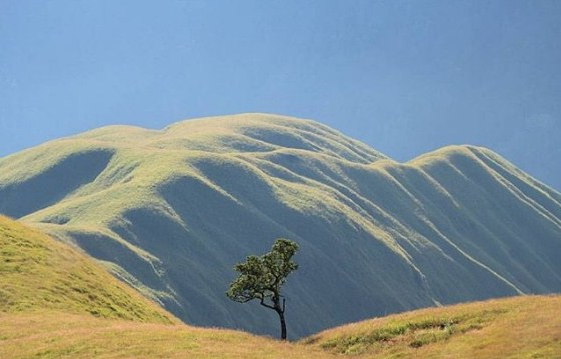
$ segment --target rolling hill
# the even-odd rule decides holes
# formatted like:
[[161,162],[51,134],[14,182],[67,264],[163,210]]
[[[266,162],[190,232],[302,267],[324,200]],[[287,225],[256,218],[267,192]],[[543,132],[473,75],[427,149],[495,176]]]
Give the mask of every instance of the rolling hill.
[[171,315],[112,277],[83,253],[12,220],[0,216],[0,358],[7,358],[186,358],[329,358],[344,355],[355,357],[469,357],[486,358],[509,357],[558,357],[561,353],[561,300],[560,296],[526,296],[421,310],[352,324],[322,332],[296,343],[285,343],[236,331],[192,327],[181,323]]
[[561,309],[561,299],[557,296],[527,296],[504,299],[498,299],[444,307],[418,310],[382,318],[378,318],[334,328],[302,340],[302,343],[340,356],[378,358],[556,358],[561,356],[561,318],[557,314]]
[[561,292],[561,194],[531,178],[488,149],[470,146],[450,146],[400,164],[371,148],[317,122],[272,115],[248,114],[179,122],[159,131],[126,126],[112,126],[61,139],[0,159],[0,212],[24,221],[60,239],[78,245],[119,278],[132,285],[189,324],[227,327],[277,335],[277,318],[257,305],[232,303],[223,295],[234,275],[231,267],[248,255],[266,252],[276,237],[287,237],[300,243],[299,270],[286,284],[288,334],[298,338],[333,326],[378,315],[415,308],[526,293]]

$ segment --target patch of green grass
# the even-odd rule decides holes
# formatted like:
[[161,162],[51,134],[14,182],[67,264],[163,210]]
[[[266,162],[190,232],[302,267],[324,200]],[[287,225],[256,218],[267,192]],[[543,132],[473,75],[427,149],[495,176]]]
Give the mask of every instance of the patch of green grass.
[[340,336],[327,341],[321,344],[321,348],[332,350],[338,353],[345,354],[358,354],[369,351],[374,347],[382,348],[389,345],[393,342],[407,342],[410,347],[417,348],[428,344],[446,340],[455,335],[462,334],[472,330],[480,329],[499,314],[504,313],[502,309],[493,310],[459,315],[449,316],[419,317],[412,320],[393,322],[385,326],[363,333],[359,333],[348,336]]

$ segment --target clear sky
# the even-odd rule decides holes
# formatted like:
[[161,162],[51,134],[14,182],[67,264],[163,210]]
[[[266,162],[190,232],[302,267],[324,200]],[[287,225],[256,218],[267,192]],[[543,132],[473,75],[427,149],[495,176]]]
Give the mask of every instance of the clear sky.
[[541,180],[561,190],[561,0],[452,1],[298,0],[215,1],[211,0],[159,1],[0,0],[0,157],[49,140],[109,124],[132,124],[156,129],[185,118],[245,112],[270,112],[318,120],[367,143],[397,160],[405,160],[443,145],[468,143],[490,147]]

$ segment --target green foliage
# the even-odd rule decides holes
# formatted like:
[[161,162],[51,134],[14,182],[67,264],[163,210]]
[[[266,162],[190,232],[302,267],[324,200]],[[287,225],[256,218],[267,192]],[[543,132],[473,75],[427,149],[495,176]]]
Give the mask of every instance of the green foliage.
[[273,300],[280,297],[281,287],[285,282],[288,275],[292,272],[298,269],[298,266],[292,259],[299,247],[297,243],[286,239],[277,239],[274,244],[271,251],[259,257],[254,255],[248,256],[245,262],[236,264],[234,268],[241,275],[231,284],[226,296],[235,301],[244,303],[255,299],[259,299],[263,305],[266,298]]
[[291,259],[300,247],[295,242],[285,239],[280,238],[275,241],[271,251],[260,257],[252,256],[247,257],[246,261],[238,264],[233,268],[240,273],[238,278],[230,284],[230,287],[226,294],[232,300],[243,303],[250,301],[254,299],[259,299],[262,306],[275,310],[279,316],[281,327],[281,339],[286,340],[287,336],[286,325],[284,316],[285,308],[285,302],[284,298],[281,307],[281,288],[290,273],[298,269],[298,265]]

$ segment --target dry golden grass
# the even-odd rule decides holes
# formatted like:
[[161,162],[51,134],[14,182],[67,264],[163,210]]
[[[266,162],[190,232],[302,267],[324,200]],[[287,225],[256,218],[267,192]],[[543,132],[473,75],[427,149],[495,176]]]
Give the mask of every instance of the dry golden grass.
[[119,321],[53,312],[39,314],[8,314],[0,315],[0,358],[101,358],[281,358],[315,358],[332,356],[316,348],[311,348],[292,343],[283,343],[278,341],[241,332],[215,329],[196,328],[183,325],[173,325]]
[[436,308],[425,309],[351,324],[325,331],[302,341],[316,348],[322,348],[332,353],[352,355],[371,358],[561,358],[561,296],[524,296]]
[[142,323],[49,311],[29,313],[0,314],[0,358],[209,358],[333,358],[340,357],[375,358],[561,358],[561,296],[527,296],[457,305],[448,307],[425,309],[352,324],[326,331],[296,343],[286,343],[237,331],[208,328],[197,328],[179,324]]

